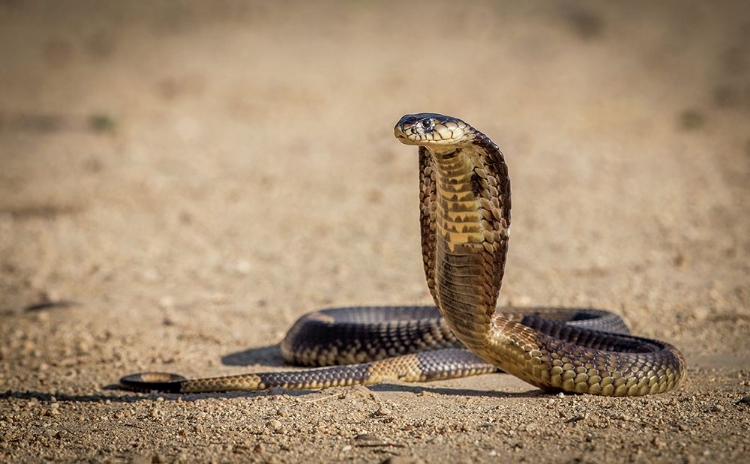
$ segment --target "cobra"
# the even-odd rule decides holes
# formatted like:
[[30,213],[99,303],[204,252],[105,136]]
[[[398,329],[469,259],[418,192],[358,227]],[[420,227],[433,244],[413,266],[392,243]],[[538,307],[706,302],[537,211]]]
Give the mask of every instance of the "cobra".
[[280,345],[285,359],[306,365],[338,365],[311,369],[195,379],[164,373],[140,373],[121,378],[121,385],[132,389],[189,392],[266,389],[271,388],[321,388],[344,385],[380,383],[385,380],[420,381],[475,375],[500,369],[544,390],[616,396],[635,396],[665,392],[677,387],[686,376],[686,365],[680,352],[668,343],[629,335],[622,320],[602,310],[539,308],[496,308],[508,250],[510,225],[511,193],[509,176],[503,153],[487,136],[458,118],[432,113],[404,115],[395,126],[395,137],[404,144],[419,146],[419,159],[421,244],[426,280],[437,309],[426,307],[343,308],[312,313],[297,321]]

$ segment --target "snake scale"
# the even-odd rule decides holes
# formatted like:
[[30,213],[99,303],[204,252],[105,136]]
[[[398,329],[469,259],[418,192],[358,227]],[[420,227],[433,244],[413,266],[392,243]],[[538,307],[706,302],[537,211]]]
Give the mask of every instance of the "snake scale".
[[404,144],[419,146],[421,244],[427,285],[437,307],[414,307],[339,308],[310,313],[296,322],[280,345],[285,360],[308,366],[329,366],[310,369],[194,379],[166,373],[141,373],[122,377],[120,384],[130,389],[181,392],[309,388],[378,383],[385,380],[418,381],[452,378],[502,370],[544,390],[619,396],[634,396],[665,392],[676,387],[686,377],[686,365],[680,352],[668,343],[628,335],[626,326],[617,316],[602,310],[538,308],[496,308],[507,254],[510,223],[510,181],[503,153],[487,136],[458,118],[430,113],[404,115],[395,127],[395,137]]

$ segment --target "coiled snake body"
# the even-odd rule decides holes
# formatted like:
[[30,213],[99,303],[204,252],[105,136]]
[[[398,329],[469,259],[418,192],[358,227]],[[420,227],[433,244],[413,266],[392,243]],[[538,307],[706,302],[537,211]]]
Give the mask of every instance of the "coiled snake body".
[[406,145],[419,145],[420,213],[423,259],[428,286],[437,307],[346,308],[316,312],[303,317],[290,330],[281,346],[285,359],[304,365],[353,364],[294,371],[249,374],[203,379],[189,379],[166,373],[143,373],[122,377],[120,384],[132,389],[184,392],[252,390],[271,388],[320,388],[342,385],[379,383],[384,380],[421,381],[466,376],[502,370],[544,390],[619,396],[632,396],[665,392],[676,387],[686,374],[686,365],[680,352],[668,343],[631,336],[620,319],[606,311],[535,308],[496,308],[506,260],[510,222],[510,181],[502,152],[488,137],[458,118],[436,114],[426,113],[403,116],[394,129],[396,138]]

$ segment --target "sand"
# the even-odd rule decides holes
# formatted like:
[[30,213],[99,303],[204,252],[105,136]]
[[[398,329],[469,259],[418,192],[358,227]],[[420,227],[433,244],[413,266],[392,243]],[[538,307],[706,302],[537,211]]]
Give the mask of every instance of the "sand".
[[[0,461],[7,462],[514,462],[747,462],[750,456],[750,213],[750,11],[746,2],[531,2],[430,2],[256,3],[182,1],[178,2],[0,2],[0,435]],[[373,304],[429,304],[419,245],[416,150],[396,142],[391,129],[402,114],[425,111],[455,114],[489,135],[505,152],[513,184],[513,226],[501,304],[587,306],[609,309],[621,315],[636,334],[669,341],[684,351],[690,378],[675,392],[635,400],[547,394],[505,374],[414,385],[401,383],[312,391],[186,395],[133,393],[114,388],[120,376],[148,369],[200,376],[282,369],[277,343],[298,315],[322,307]]]

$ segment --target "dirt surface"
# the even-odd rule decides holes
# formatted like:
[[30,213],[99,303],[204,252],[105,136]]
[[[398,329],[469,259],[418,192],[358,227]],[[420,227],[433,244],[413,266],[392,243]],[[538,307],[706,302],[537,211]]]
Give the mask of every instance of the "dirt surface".
[[[225,462],[537,462],[747,462],[750,456],[750,82],[750,2],[533,3],[447,2],[246,3],[237,1],[129,2],[27,2],[4,0],[0,10],[0,461]],[[277,343],[297,316],[328,305],[431,303],[422,271],[418,226],[416,149],[398,144],[391,129],[402,113],[438,111],[461,117],[493,138],[506,153],[513,183],[513,229],[501,304],[595,306],[622,314],[636,334],[671,341],[685,353],[690,377],[676,392],[636,400],[547,394],[504,374],[417,385],[399,383],[318,391],[196,395],[140,394],[112,388],[120,376],[144,370],[170,371],[193,377],[282,369]]]

